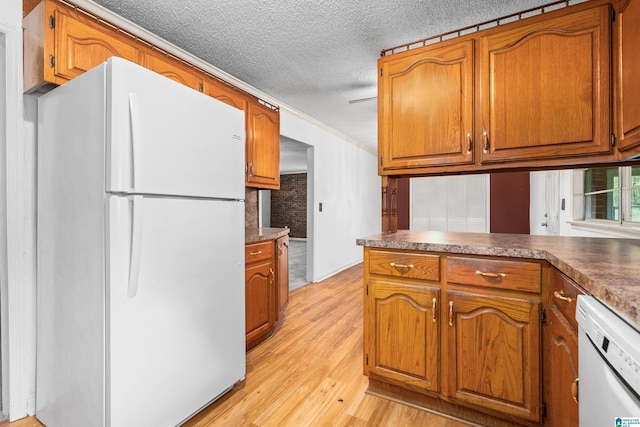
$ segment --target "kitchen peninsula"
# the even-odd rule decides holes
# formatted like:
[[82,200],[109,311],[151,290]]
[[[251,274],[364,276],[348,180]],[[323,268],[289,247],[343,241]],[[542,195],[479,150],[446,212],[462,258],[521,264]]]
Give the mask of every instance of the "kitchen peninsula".
[[246,310],[245,315],[246,337],[246,349],[249,350],[262,342],[274,333],[282,317],[283,311],[288,301],[288,242],[289,228],[274,228],[246,227],[245,232],[245,296]]
[[376,235],[356,240],[364,249],[364,373],[369,376],[371,391],[486,425],[508,425],[514,421],[524,425],[554,425],[554,416],[567,425],[570,410],[577,416],[577,406],[571,397],[577,398],[577,325],[575,319],[575,303],[578,293],[592,294],[636,329],[640,331],[640,240],[628,239],[462,233],[399,230],[395,233]]

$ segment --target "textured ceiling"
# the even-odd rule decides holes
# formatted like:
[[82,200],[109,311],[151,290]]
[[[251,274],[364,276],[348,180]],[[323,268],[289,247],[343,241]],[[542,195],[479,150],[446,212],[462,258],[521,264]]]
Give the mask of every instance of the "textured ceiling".
[[263,92],[289,107],[304,113],[333,128],[373,153],[377,151],[377,105],[375,100],[350,104],[349,100],[377,97],[377,61],[383,49],[469,26],[549,3],[541,0],[312,0],[94,0],[99,4]]

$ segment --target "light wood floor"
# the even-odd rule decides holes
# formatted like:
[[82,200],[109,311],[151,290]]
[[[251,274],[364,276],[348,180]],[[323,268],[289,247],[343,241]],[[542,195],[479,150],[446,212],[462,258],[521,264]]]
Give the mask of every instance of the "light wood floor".
[[[248,353],[246,379],[222,398],[206,408],[185,424],[189,427],[242,426],[405,426],[454,427],[466,425],[418,409],[367,394],[368,379],[362,375],[362,278],[362,265],[357,265],[319,283],[307,285],[292,292],[285,316],[274,336]],[[6,425],[13,427],[36,427],[41,425],[30,418]]]

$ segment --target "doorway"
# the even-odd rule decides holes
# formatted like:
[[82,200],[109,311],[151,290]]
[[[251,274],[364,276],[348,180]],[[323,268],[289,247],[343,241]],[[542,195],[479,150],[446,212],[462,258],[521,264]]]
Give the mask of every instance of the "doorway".
[[298,288],[310,282],[308,278],[312,277],[313,257],[312,213],[307,206],[313,206],[313,147],[302,142],[281,136],[280,145],[280,190],[260,190],[259,195],[260,227],[266,227],[289,228],[289,287],[290,291]]

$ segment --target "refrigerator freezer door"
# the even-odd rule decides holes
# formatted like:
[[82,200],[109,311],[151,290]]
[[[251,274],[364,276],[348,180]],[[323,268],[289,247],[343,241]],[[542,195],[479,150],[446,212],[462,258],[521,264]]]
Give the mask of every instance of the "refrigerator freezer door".
[[110,58],[107,63],[107,157],[107,192],[170,195],[236,199],[244,199],[244,147],[245,141],[244,112],[137,65],[120,58]]
[[107,302],[107,363],[107,425],[170,426],[178,424],[225,391],[245,376],[244,319],[244,203],[240,201],[200,200],[177,198],[111,196],[108,200],[109,236]]

